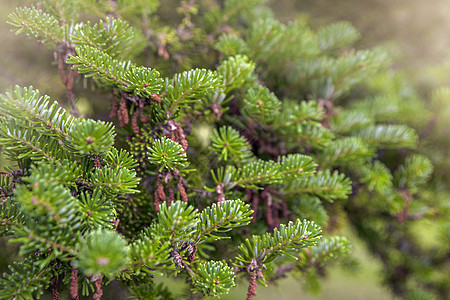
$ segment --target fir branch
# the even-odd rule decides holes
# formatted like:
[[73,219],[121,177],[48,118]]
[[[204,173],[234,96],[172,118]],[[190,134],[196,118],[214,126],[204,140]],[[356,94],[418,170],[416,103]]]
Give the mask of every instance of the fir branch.
[[91,25],[89,21],[85,24],[83,23],[79,23],[74,26],[71,35],[72,41],[75,46],[88,46],[108,54],[113,58],[122,57],[126,54],[128,50],[136,45],[132,44],[136,42],[135,31],[126,21],[119,19],[107,17],[106,20],[93,25]]
[[108,15],[114,12],[114,10],[112,6],[113,2],[109,1],[84,0],[83,1],[79,1],[79,4],[81,8],[85,11],[89,11],[90,13],[100,17],[101,18],[105,19]]
[[283,38],[283,34],[286,30],[286,25],[285,25],[278,21],[273,19],[268,19],[266,20],[260,20],[252,24],[249,35],[247,43],[253,54],[254,60],[258,62],[267,58],[272,54],[277,52],[271,49],[278,47],[283,49],[284,43],[282,43]]
[[127,87],[129,84],[122,78],[125,72],[134,66],[130,61],[126,62],[125,61],[121,62],[113,58],[109,55],[97,49],[87,46],[79,46],[75,48],[77,56],[70,55],[66,61],[67,64],[73,64],[72,69],[78,70],[79,73],[83,74],[87,77],[92,77],[94,76],[99,79],[104,84],[108,86],[118,86]]
[[319,164],[323,169],[329,168],[333,166],[341,166],[346,164],[350,161],[357,162],[362,162],[366,161],[371,158],[375,155],[375,151],[371,148],[359,138],[353,137],[347,137],[334,140],[331,147],[326,148],[318,157]]
[[349,23],[344,21],[341,21],[322,28],[317,32],[317,38],[320,50],[324,52],[329,52],[334,51],[351,44],[359,38],[360,36],[359,32]]
[[234,281],[235,276],[233,270],[226,263],[219,261],[209,261],[205,263],[201,262],[197,268],[196,273],[193,277],[194,290],[200,292],[204,295],[212,296],[216,296],[222,294],[227,294],[230,288],[236,285]]
[[124,149],[120,149],[120,151],[113,147],[106,153],[106,154],[103,161],[104,165],[108,165],[112,167],[126,168],[132,170],[130,169],[135,169],[138,165],[138,163],[134,158],[128,151]]
[[51,177],[43,176],[36,171],[24,180],[31,185],[31,191],[23,185],[17,186],[15,192],[17,201],[21,204],[24,212],[27,216],[31,216],[35,218],[46,218],[49,222],[54,221],[59,225],[63,227],[68,226],[78,227],[80,225],[79,214],[81,212],[78,201],[70,194],[69,190],[65,188],[59,183]]
[[224,183],[227,188],[232,188],[237,185],[245,188],[256,189],[262,189],[257,185],[282,183],[282,175],[280,171],[281,166],[273,161],[269,161],[257,160],[257,161],[248,163],[242,167],[238,168],[229,165],[225,168],[220,168],[214,173],[212,170],[211,173],[216,184]]
[[8,122],[5,118],[0,117],[0,142],[3,146],[3,151],[13,159],[22,160],[28,159],[37,160],[46,159],[51,161],[55,161],[58,159],[66,159],[71,157],[71,153],[66,152],[61,149],[61,140],[50,137],[46,135],[42,135],[42,132],[33,128],[27,122],[17,121],[11,118]]
[[115,225],[113,224],[117,217],[117,214],[114,208],[112,201],[103,195],[99,189],[95,189],[92,194],[88,192],[81,193],[80,198],[80,208],[83,214],[81,214],[82,223],[82,227],[87,231],[93,230],[98,228],[113,229]]
[[51,163],[44,161],[38,162],[30,167],[30,173],[33,175],[26,181],[38,181],[43,180],[50,181],[58,183],[67,187],[75,185],[78,180],[83,177],[83,171],[81,167],[77,161],[62,160],[58,160]]
[[76,267],[80,269],[86,276],[88,274],[113,276],[121,271],[123,267],[129,262],[128,249],[126,242],[122,236],[115,232],[110,230],[97,229],[96,231],[93,231],[82,240],[80,247],[80,252],[78,258],[75,263]]
[[296,125],[301,125],[308,121],[321,121],[324,117],[324,113],[316,101],[301,101],[299,104],[297,101],[287,100],[283,100],[281,108],[281,113],[275,117],[272,123],[268,127],[278,131],[297,129]]
[[159,77],[160,73],[153,69],[145,67],[132,67],[126,71],[123,75],[123,79],[126,84],[118,86],[123,90],[132,93],[138,97],[149,98],[153,98],[157,96],[161,89],[163,80]]
[[322,149],[330,145],[335,136],[333,132],[327,128],[322,126],[318,123],[308,123],[297,128],[297,136],[291,135],[293,136],[286,136],[287,140],[292,140],[299,141],[303,144],[307,146],[311,146],[315,148]]
[[371,191],[376,191],[382,194],[386,194],[392,190],[393,186],[393,177],[390,171],[383,163],[379,161],[375,161],[373,164],[369,164],[365,165],[361,168],[361,177],[360,182],[368,184],[368,189]]
[[300,155],[289,155],[287,156],[280,157],[278,163],[273,161],[267,161],[259,160],[251,162],[239,168],[229,165],[224,168],[223,167],[216,170],[216,172],[210,171],[216,184],[224,184],[227,189],[233,188],[236,186],[253,189],[261,189],[260,185],[273,184],[271,185],[282,183],[284,179],[295,178],[312,175],[316,166],[311,157]]
[[[76,227],[61,226],[59,227],[50,223],[43,218],[39,221],[46,225],[42,226],[36,225],[32,228],[25,227],[15,230],[15,237],[9,241],[12,243],[18,243],[22,244],[19,251],[20,255],[35,253],[37,249],[49,249],[50,254],[62,260],[72,260],[78,253],[75,246],[79,239],[79,234],[74,234]],[[50,260],[53,256],[49,256]]]
[[22,212],[20,204],[14,201],[9,197],[2,200],[0,206],[0,236],[5,236],[10,235],[14,233],[14,228],[26,225],[25,224],[25,217]]
[[22,299],[39,298],[43,293],[45,288],[47,288],[50,283],[50,279],[53,266],[49,265],[42,267],[41,264],[37,263],[35,257],[30,257],[22,262],[14,262],[13,264],[8,266],[11,274],[4,273],[2,278],[0,278],[0,289],[3,293],[0,293],[0,299]]
[[283,186],[283,193],[287,195],[294,194],[302,194],[304,193],[318,196],[330,202],[337,199],[346,199],[352,190],[350,178],[346,178],[344,174],[340,174],[336,171],[331,174],[329,170],[317,172],[315,175],[297,180],[291,180]]
[[52,135],[55,135],[61,138],[69,137],[68,133],[76,121],[77,120],[64,109],[59,106],[57,102],[50,103],[50,98],[47,96],[40,96],[39,91],[34,89],[31,86],[27,88],[25,87],[15,86],[13,90],[0,95],[0,111],[2,115],[13,117],[20,120],[25,120],[33,125],[34,128],[38,128]]
[[389,60],[386,55],[386,51],[380,48],[376,48],[372,50],[350,51],[344,56],[333,58],[326,56],[320,56],[310,59],[303,59],[293,65],[287,79],[290,85],[296,85],[307,90],[320,90],[324,94],[314,94],[315,98],[336,99],[348,92],[351,88],[367,79],[373,74],[384,68],[389,64]]
[[226,162],[232,163],[240,166],[244,163],[248,162],[253,159],[253,155],[251,151],[251,147],[247,140],[239,134],[239,132],[231,127],[225,126],[214,130],[214,133],[210,136],[212,144],[210,148],[218,154],[219,154],[219,160]]
[[170,244],[173,246],[176,242],[182,242],[191,237],[197,232],[197,225],[199,221],[198,216],[197,209],[185,202],[181,201],[175,201],[168,207],[164,204],[160,204],[157,217],[157,221],[151,229],[151,236],[158,236],[170,240]]
[[278,160],[281,166],[280,170],[286,180],[291,179],[307,176],[310,176],[314,174],[316,170],[317,164],[313,160],[313,158],[305,155],[299,154],[293,154],[289,155],[278,157]]
[[91,177],[92,185],[101,188],[103,192],[107,195],[114,196],[125,193],[129,194],[141,192],[136,189],[140,179],[136,177],[136,173],[134,170],[130,170],[126,168],[122,168],[118,167],[113,168],[105,167],[99,169],[95,169]]
[[211,92],[220,88],[221,82],[216,72],[204,69],[193,69],[193,70],[182,72],[184,73],[177,74],[171,79],[166,79],[165,84],[165,94],[168,101],[165,106],[166,113],[170,117],[174,116],[177,110],[181,107],[185,107],[190,103],[199,101]]
[[96,121],[89,119],[80,119],[72,128],[69,134],[71,139],[68,142],[69,146],[79,155],[103,155],[113,146],[116,134],[112,123],[108,123],[101,121]]
[[250,223],[251,217],[253,212],[250,208],[250,205],[246,204],[239,200],[227,200],[219,203],[215,203],[211,206],[204,209],[198,216],[199,222],[197,226],[197,230],[195,242],[196,243],[207,241],[214,241],[225,237],[213,235],[216,232],[225,232],[229,231],[233,228],[244,226]]
[[[399,97],[395,95],[382,95],[384,94],[363,99],[363,100],[352,103],[351,107],[351,111],[358,113],[367,115],[367,112],[370,112],[370,118],[379,122],[387,122],[392,121],[393,118],[397,118],[401,117],[400,112],[401,104],[404,100]],[[412,101],[412,99],[408,99],[408,102]],[[373,123],[369,125],[373,125]]]
[[217,28],[217,24],[227,24],[232,22],[242,14],[244,13],[248,13],[256,6],[261,4],[267,0],[251,0],[243,2],[238,0],[231,0],[224,3],[224,7],[223,9],[216,7],[212,9],[206,14],[205,19],[207,23],[210,27]]
[[148,274],[152,275],[156,269],[173,265],[170,254],[171,250],[171,246],[170,241],[164,240],[158,236],[154,236],[153,232],[151,232],[151,228],[148,228],[141,232],[136,240],[131,243],[129,252],[131,263],[128,268],[132,270],[138,270]]
[[[121,126],[130,123],[118,137],[118,146],[127,135],[131,152],[115,149],[116,133],[112,123],[75,118],[33,88],[19,88],[0,96],[0,141],[2,154],[18,163],[20,170],[7,170],[0,176],[0,232],[12,235],[11,242],[20,243],[20,254],[36,253],[22,268],[25,272],[14,272],[0,280],[1,298],[37,298],[50,284],[57,299],[57,285],[68,283],[72,265],[71,295],[78,298],[78,289],[99,299],[104,285],[113,279],[128,283],[136,298],[167,297],[167,291],[153,284],[153,276],[160,271],[171,271],[192,280],[192,291],[214,296],[227,292],[234,284],[234,271],[223,261],[232,250],[211,246],[210,242],[231,237],[230,242],[241,241],[235,261],[235,272],[248,272],[250,279],[247,298],[255,297],[257,281],[265,284],[264,273],[283,272],[284,256],[301,259],[292,265],[302,272],[304,278],[316,278],[324,266],[347,255],[350,249],[347,239],[339,237],[320,239],[321,230],[316,224],[332,227],[332,205],[323,202],[348,198],[354,186],[351,200],[340,204],[351,222],[391,274],[390,283],[403,296],[421,280],[415,270],[425,270],[445,260],[445,250],[427,266],[417,263],[424,252],[412,244],[418,238],[408,225],[416,218],[437,215],[443,220],[445,210],[429,207],[446,199],[444,191],[437,199],[430,192],[439,182],[418,193],[432,173],[431,162],[423,156],[412,155],[393,174],[381,161],[368,162],[375,156],[375,148],[388,148],[390,152],[381,151],[383,162],[395,169],[397,156],[407,156],[393,149],[416,146],[417,134],[406,125],[383,125],[407,118],[417,100],[409,88],[396,77],[384,73],[389,62],[382,48],[355,52],[350,45],[359,35],[351,25],[341,22],[313,32],[304,20],[283,24],[271,17],[268,9],[255,6],[263,0],[227,0],[222,6],[211,9],[203,20],[210,28],[197,27],[195,14],[204,11],[200,3],[186,2],[178,11],[185,17],[177,27],[163,26],[152,16],[159,5],[157,0],[95,1],[54,0],[41,2],[50,14],[34,9],[19,9],[10,16],[10,23],[21,33],[36,37],[55,51],[60,73],[70,92],[75,74],[82,74],[121,96],[119,112],[115,98],[112,117],[118,112]],[[174,76],[163,80],[156,69],[135,65],[129,61],[145,47],[146,51],[137,57]],[[98,23],[76,23],[82,7],[104,19]],[[444,295],[440,269],[426,284],[426,289],[440,289],[435,295]],[[209,150],[195,130],[201,127],[213,133]],[[218,154],[220,166],[209,179],[207,171],[217,162],[204,152]],[[280,226],[279,218],[291,219],[301,216],[317,222],[296,220]],[[226,58],[207,48],[223,32],[215,46]],[[228,232],[251,222],[250,228],[234,234]],[[110,17],[122,15],[143,32],[131,28],[125,20]],[[64,76],[66,56],[68,64],[73,65],[68,77]],[[331,168],[350,171],[354,184],[345,175]],[[205,69],[183,70],[190,64],[205,66]],[[217,71],[208,70],[210,62],[218,62]],[[379,234],[380,223],[387,228],[388,235]],[[188,156],[197,171],[187,170]],[[219,202],[208,206],[214,191]],[[216,186],[202,190],[197,187],[212,183]],[[245,195],[253,208],[238,199]],[[224,125],[223,121],[238,127],[241,132]],[[138,160],[142,183],[135,170]],[[251,239],[239,234],[256,233]],[[174,201],[178,192],[184,201]],[[339,107],[331,102],[344,100]]]
[[332,116],[330,122],[330,127],[334,132],[342,134],[349,133],[365,127],[368,127],[374,125],[374,119],[365,112],[361,112],[356,110],[343,110],[337,114]]
[[188,163],[185,151],[180,144],[169,139],[165,137],[161,137],[163,138],[155,140],[152,146],[148,146],[148,158],[150,163],[157,165],[159,165],[159,169],[160,173],[163,169],[173,170],[177,168],[182,168],[186,167]]
[[359,137],[365,141],[370,145],[378,147],[387,148],[410,147],[414,147],[417,143],[418,137],[415,131],[411,128],[405,125],[374,125],[362,129],[353,133],[358,137]]
[[321,237],[321,229],[313,222],[304,220],[304,221],[297,220],[295,223],[290,222],[286,225],[282,224],[279,229],[275,228],[273,234],[267,233],[261,236],[253,236],[252,239],[247,239],[238,247],[239,251],[236,264],[239,266],[245,266],[251,263],[254,258],[258,264],[268,263],[274,260],[279,255],[285,255],[294,258],[290,253],[297,251],[302,248],[314,245]]
[[254,119],[259,121],[263,125],[270,123],[272,119],[276,117],[279,113],[281,104],[281,101],[276,97],[274,93],[270,92],[268,88],[258,85],[257,87],[248,89],[245,96],[243,100],[243,104],[242,111],[247,114],[250,119]]
[[66,24],[66,23],[70,24],[74,22],[78,19],[80,10],[80,2],[84,2],[77,0],[65,0],[63,1],[45,1],[41,3],[42,7],[45,8],[45,11],[54,16],[59,20],[60,20],[60,24]]
[[[218,39],[218,40],[214,46],[214,48],[222,53],[226,56],[231,56],[229,57],[246,54],[248,51],[248,47],[245,41],[239,37],[235,35],[229,34],[225,34],[227,35],[221,35]],[[233,73],[236,74],[240,74],[238,73]]]
[[429,159],[422,155],[415,154],[407,158],[404,165],[402,165],[395,171],[394,177],[396,184],[400,189],[410,189],[413,193],[417,192],[419,186],[425,183],[431,175],[433,171],[433,165]]
[[177,300],[171,293],[168,287],[166,287],[162,282],[157,285],[152,282],[150,283],[145,283],[141,285],[136,285],[128,287],[129,289],[128,298],[136,300],[145,299],[151,299],[156,297],[156,299]]
[[16,33],[17,34],[25,33],[28,37],[32,36],[39,39],[39,41],[45,44],[51,48],[56,49],[58,45],[65,43],[65,27],[61,25],[56,18],[35,8],[24,8],[17,8],[15,13],[11,13],[9,16],[10,21],[8,21],[9,24],[17,28]]
[[218,74],[222,76],[223,85],[225,89],[225,94],[226,94],[237,88],[245,85],[252,82],[256,79],[254,74],[255,64],[249,60],[247,56],[242,55],[239,55],[223,60],[217,68]]
[[[270,74],[277,74],[290,73],[294,64],[299,63],[299,60],[317,55],[319,51],[317,41],[308,26],[302,21],[295,21],[285,25],[278,21],[271,18],[257,19],[251,25],[247,35],[247,41],[249,52],[249,57],[260,65],[267,66],[261,69],[264,79]],[[288,74],[287,78],[281,80],[290,82],[298,74]]]
[[336,236],[334,237],[324,237],[318,241],[317,245],[309,248],[302,249],[299,255],[299,259],[297,265],[302,271],[306,271],[306,269],[315,266],[320,267],[327,263],[340,260],[344,258],[350,254],[352,248],[350,242],[344,237]]
[[291,194],[285,196],[290,204],[292,211],[297,217],[301,219],[314,220],[314,222],[320,226],[326,226],[327,222],[329,218],[328,214],[322,202],[319,197],[312,195],[302,194],[300,198],[297,194]]

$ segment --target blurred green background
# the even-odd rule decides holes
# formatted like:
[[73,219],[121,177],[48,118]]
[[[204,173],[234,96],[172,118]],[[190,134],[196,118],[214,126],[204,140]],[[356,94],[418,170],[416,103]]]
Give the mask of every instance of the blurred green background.
[[279,19],[286,21],[290,20],[301,14],[309,14],[311,27],[315,28],[340,20],[350,21],[363,35],[357,46],[364,48],[373,47],[382,44],[390,44],[398,49],[398,66],[409,71],[420,72],[422,68],[427,68],[431,65],[439,64],[447,60],[450,44],[450,1],[446,0],[343,0],[280,0],[269,2]]
[[[269,2],[270,7],[274,10],[278,18],[286,22],[301,16],[308,16],[312,28],[316,29],[323,25],[340,20],[348,20],[361,31],[362,37],[357,44],[357,48],[366,48],[382,44],[390,46],[397,60],[394,68],[408,75],[408,79],[415,83],[425,102],[434,88],[448,84],[450,65],[448,55],[450,44],[450,0],[316,0],[279,0]],[[7,16],[16,6],[26,6],[28,1],[20,0],[0,0],[0,90],[4,91],[14,84],[25,86],[33,85],[44,94],[48,94],[54,99],[62,99],[61,103],[65,103],[64,99],[65,89],[56,71],[56,66],[51,64],[54,56],[49,50],[22,36],[16,37],[10,30],[10,26],[6,24]],[[297,278],[288,278],[269,288],[257,287],[258,299],[350,299],[374,299],[392,299],[390,293],[383,287],[378,275],[382,271],[380,265],[376,262],[348,228],[344,228],[342,235],[346,235],[353,242],[355,258],[362,263],[352,271],[341,268],[333,268],[324,279],[321,293],[316,296],[304,293]],[[247,284],[243,284],[232,292],[229,296],[221,299],[241,299],[245,297]],[[175,281],[173,287],[179,294],[186,287]],[[0,170],[4,167],[6,162],[0,158]],[[3,248],[5,240],[0,240],[0,248]],[[3,270],[5,262],[0,261]]]

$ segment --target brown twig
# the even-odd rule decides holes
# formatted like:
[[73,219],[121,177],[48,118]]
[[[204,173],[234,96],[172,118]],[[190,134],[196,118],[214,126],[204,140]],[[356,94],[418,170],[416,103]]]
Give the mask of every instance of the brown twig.
[[129,116],[125,98],[122,96],[119,103],[119,108],[117,113],[119,121],[119,125],[122,127],[129,123]]
[[168,187],[168,201],[167,205],[169,206],[175,201],[175,197],[174,192],[172,187]]
[[154,206],[156,211],[159,212],[159,206],[160,202],[162,202],[166,201],[166,196],[164,191],[164,187],[161,179],[162,175],[160,172],[157,179],[157,188],[155,189],[154,196]]
[[250,277],[246,300],[252,300],[253,296],[257,295],[256,291],[258,275],[260,272],[258,264],[256,260],[252,259],[251,263],[247,266],[247,272],[252,275]]
[[188,197],[186,191],[182,182],[182,178],[180,175],[177,185],[177,187],[180,193],[181,200],[185,202],[189,201],[188,200]]
[[216,187],[216,193],[218,194],[217,198],[217,202],[220,202],[225,201],[225,195],[223,190],[224,186],[224,184],[223,183],[219,183]]
[[187,260],[188,260],[188,261],[190,264],[193,260],[194,262],[195,256],[196,258],[197,246],[195,245],[190,247],[193,249],[190,252],[190,254]]
[[57,290],[58,276],[51,284],[52,288],[52,292],[53,300],[60,300],[60,295],[58,291]]
[[150,117],[144,114],[144,110],[142,108],[140,111],[140,119],[142,123],[149,123],[150,121]]
[[94,157],[94,167],[97,169],[101,169],[101,165],[99,156],[95,154]]
[[96,291],[93,296],[93,299],[96,300],[100,300],[103,294],[102,287],[102,276],[98,276],[100,277],[95,281]]
[[248,288],[246,300],[252,300],[253,298],[253,296],[257,296],[256,290],[257,284],[257,273],[256,269],[255,269],[252,274],[249,281],[249,286]]
[[403,199],[404,199],[405,203],[403,210],[403,211],[397,214],[397,221],[400,223],[404,222],[408,217],[409,209],[409,207],[413,199],[413,197],[410,191],[405,189],[400,191],[401,194]]
[[79,299],[78,288],[78,271],[76,268],[72,267],[71,277],[70,294],[72,298],[73,299],[77,300]]
[[140,111],[138,108],[137,110],[135,110],[132,116],[131,122],[131,126],[133,130],[133,132],[137,135],[141,134],[140,133],[140,129],[138,123],[138,118]]

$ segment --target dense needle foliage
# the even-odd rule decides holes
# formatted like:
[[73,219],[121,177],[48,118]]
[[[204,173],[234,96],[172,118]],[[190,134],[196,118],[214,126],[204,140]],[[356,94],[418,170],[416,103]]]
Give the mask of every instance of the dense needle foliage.
[[[72,106],[70,113],[33,87],[15,87],[0,96],[0,151],[15,164],[0,173],[1,196],[0,233],[19,245],[21,261],[12,263],[0,282],[0,299],[37,299],[48,289],[56,300],[64,290],[74,299],[88,295],[99,300],[111,282],[121,282],[132,299],[171,299],[170,291],[164,284],[156,285],[153,278],[169,274],[187,280],[194,296],[227,294],[239,277],[248,282],[247,300],[256,296],[255,286],[270,284],[290,272],[310,282],[318,280],[327,266],[347,260],[352,249],[349,240],[333,233],[347,221],[385,266],[386,282],[397,296],[410,299],[436,299],[448,293],[447,274],[449,247],[446,196],[434,197],[435,189],[426,185],[433,171],[431,160],[416,150],[420,137],[405,113],[421,113],[422,103],[409,93],[408,87],[389,71],[390,59],[385,49],[354,50],[351,45],[360,35],[349,23],[340,22],[313,32],[303,19],[282,25],[260,1],[227,0],[219,5],[211,1],[180,1],[174,21],[158,17],[160,4],[157,0],[112,1],[70,0],[47,0],[17,9],[8,18],[16,33],[35,38],[54,52],[56,70],[66,88],[67,103]],[[89,100],[110,111],[108,122],[80,117],[76,97],[86,85],[96,90]],[[425,248],[419,239],[428,229],[416,222],[426,218],[435,220],[443,234],[442,245]]]

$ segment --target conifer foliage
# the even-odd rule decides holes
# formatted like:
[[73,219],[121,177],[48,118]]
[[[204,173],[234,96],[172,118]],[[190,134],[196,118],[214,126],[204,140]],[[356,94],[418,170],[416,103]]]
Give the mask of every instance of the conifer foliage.
[[[202,15],[203,6],[192,1],[182,1],[178,10],[182,20],[175,24],[165,23],[158,15],[159,2],[155,0],[126,1],[48,0],[11,12],[8,23],[19,33],[35,38],[55,53],[57,68],[72,108],[71,113],[32,87],[16,87],[0,96],[0,134],[1,152],[15,163],[0,174],[1,194],[0,232],[19,247],[23,261],[12,263],[0,282],[0,299],[36,299],[49,290],[57,300],[60,292],[67,291],[73,299],[89,295],[99,300],[113,280],[123,283],[131,299],[172,299],[170,291],[164,284],[156,285],[154,278],[167,274],[186,279],[195,295],[219,296],[228,293],[240,277],[248,280],[247,300],[255,297],[257,285],[266,285],[284,276],[288,270],[305,278],[319,277],[326,265],[345,260],[351,251],[350,242],[344,237],[333,235],[334,225],[328,218],[347,218],[383,262],[387,270],[406,266],[408,255],[418,262],[423,250],[410,239],[411,210],[421,210],[426,216],[427,202],[422,203],[420,191],[432,173],[432,164],[424,155],[412,154],[419,138],[413,128],[377,113],[375,99],[370,110],[358,104],[363,90],[370,98],[375,93],[368,81],[385,73],[389,64],[386,52],[381,49],[358,51],[351,49],[351,43],[359,37],[357,31],[348,23],[337,23],[314,33],[302,20],[282,25],[260,1],[225,1],[224,5],[211,7]],[[403,274],[388,273],[394,293],[403,297],[417,293],[439,296],[446,292],[440,269],[434,277],[422,281],[413,275],[412,267]],[[104,94],[102,107],[111,104],[110,120],[106,122],[79,116],[75,97],[82,83],[90,84]],[[404,254],[405,262],[398,261],[403,245],[393,245],[379,228],[384,226],[412,251]],[[388,153],[406,161],[400,166],[390,164]],[[445,252],[435,257],[445,261]]]

